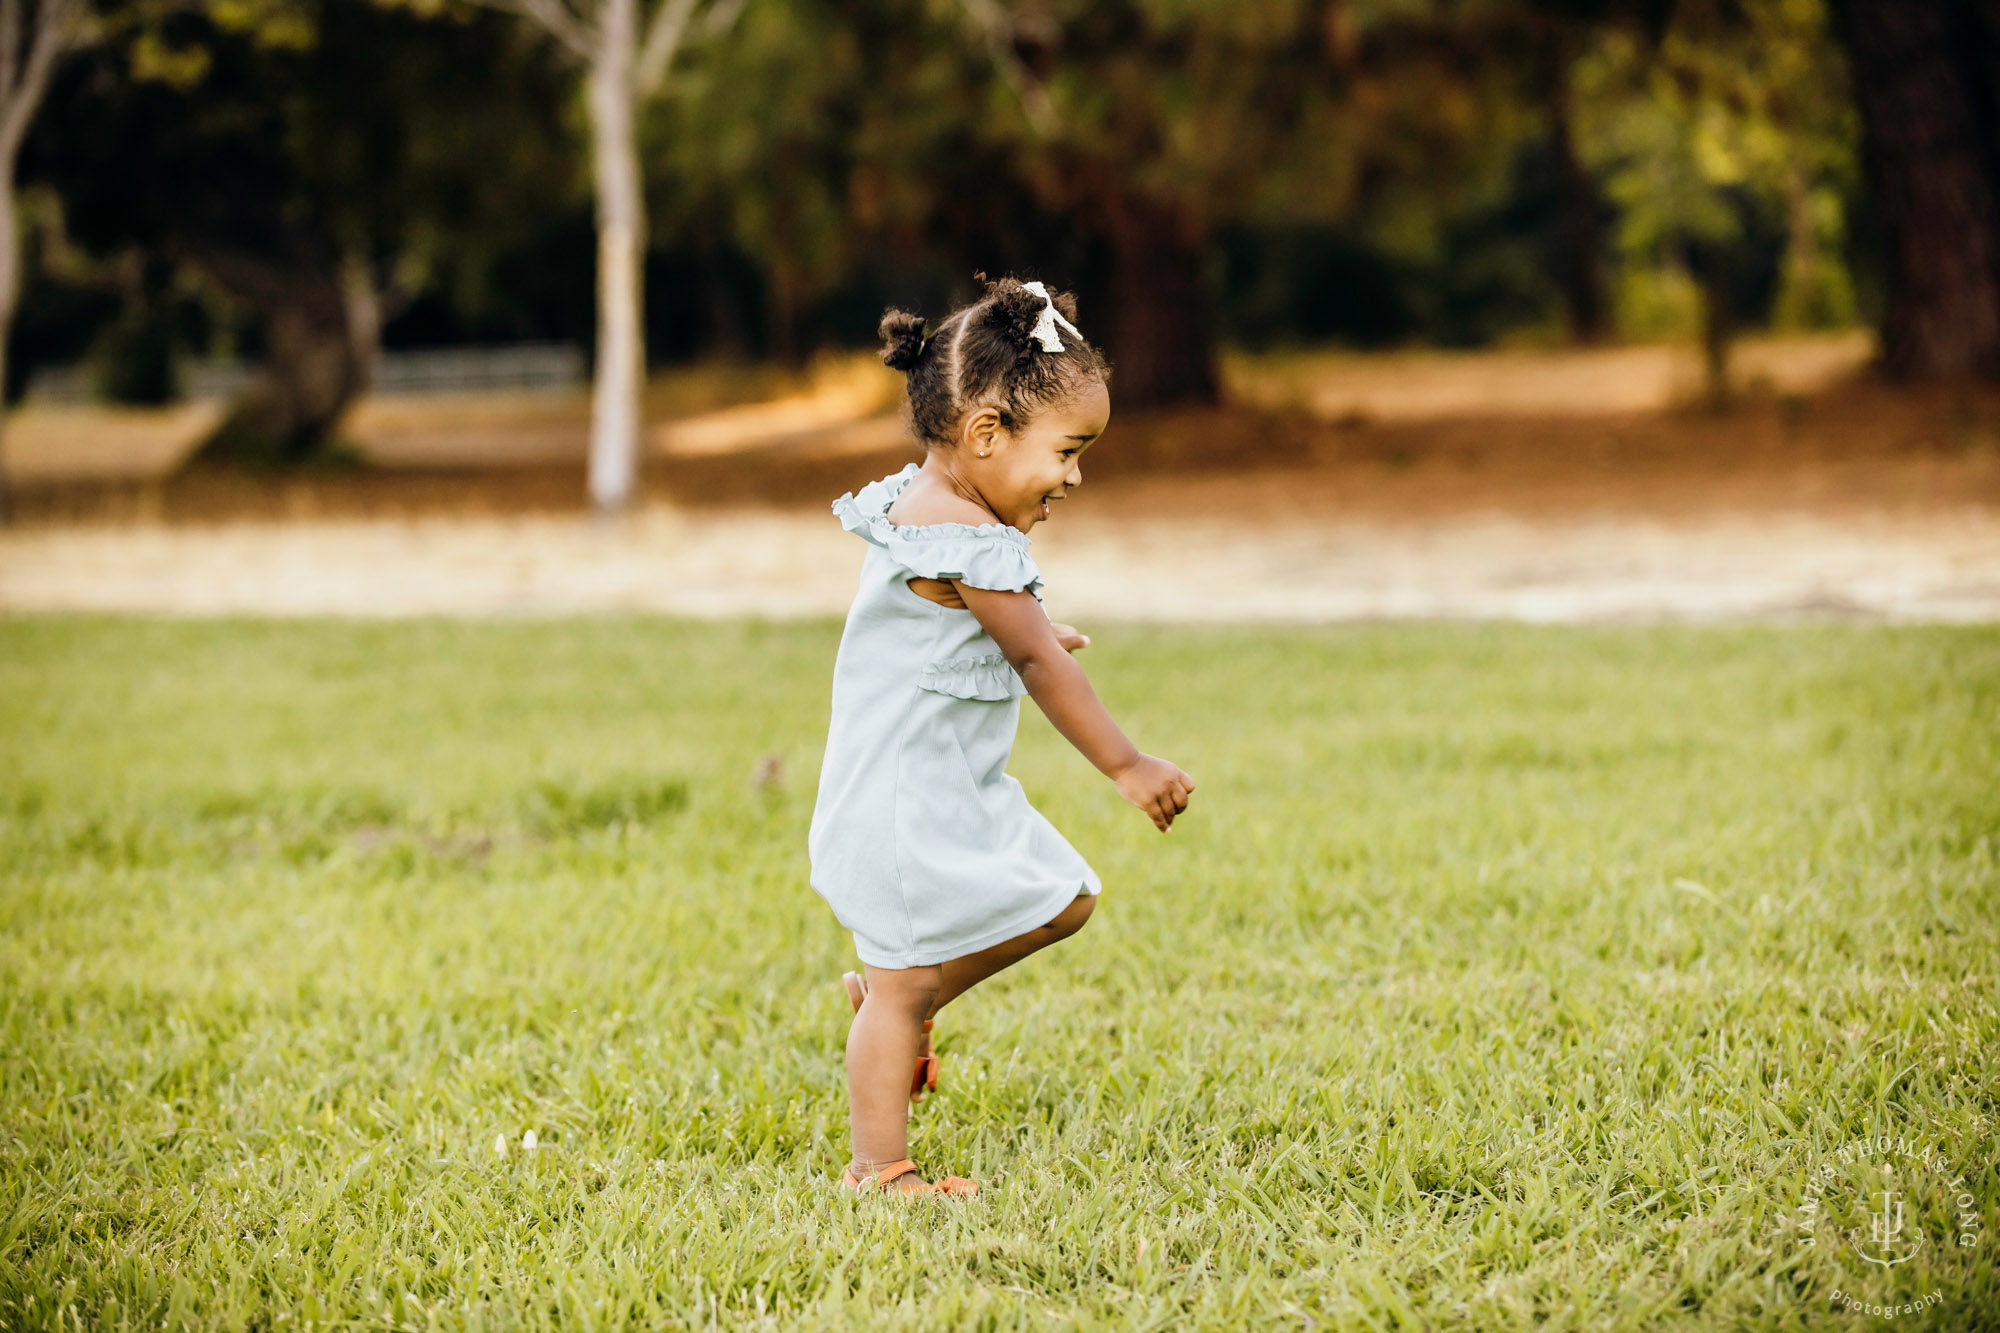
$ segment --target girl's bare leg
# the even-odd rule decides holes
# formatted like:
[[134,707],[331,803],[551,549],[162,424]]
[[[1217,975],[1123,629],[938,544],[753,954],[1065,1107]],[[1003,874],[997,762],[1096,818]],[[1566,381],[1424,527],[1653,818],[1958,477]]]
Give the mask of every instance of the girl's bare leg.
[[1095,896],[1080,895],[1049,923],[987,949],[937,965],[905,969],[866,968],[868,986],[865,1000],[850,1028],[846,1049],[850,1095],[852,1168],[859,1177],[908,1156],[910,1073],[923,1044],[922,1023],[951,999],[1033,953],[1078,931],[1094,910]]
[[866,1176],[881,1167],[906,1157],[911,1072],[917,1057],[922,1036],[921,1024],[935,1006],[941,980],[941,967],[934,965],[907,969],[866,968],[868,989],[865,1001],[853,1020],[845,1047],[850,1098],[852,1166],[856,1176]]
[[1045,947],[1075,934],[1090,919],[1096,900],[1095,895],[1079,895],[1052,920],[1046,924],[978,952],[950,960],[940,965],[941,977],[934,1003],[924,1017],[932,1017],[938,1009],[979,983]]

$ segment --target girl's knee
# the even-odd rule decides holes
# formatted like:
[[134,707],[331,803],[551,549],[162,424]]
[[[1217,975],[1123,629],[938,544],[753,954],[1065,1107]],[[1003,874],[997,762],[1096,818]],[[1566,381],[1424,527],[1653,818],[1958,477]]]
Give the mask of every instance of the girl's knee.
[[1058,938],[1066,938],[1080,930],[1093,914],[1097,895],[1078,895],[1047,927],[1055,932]]
[[868,966],[869,1002],[880,1000],[900,1009],[926,1015],[940,992],[943,974],[940,966],[931,965],[902,969],[881,969]]

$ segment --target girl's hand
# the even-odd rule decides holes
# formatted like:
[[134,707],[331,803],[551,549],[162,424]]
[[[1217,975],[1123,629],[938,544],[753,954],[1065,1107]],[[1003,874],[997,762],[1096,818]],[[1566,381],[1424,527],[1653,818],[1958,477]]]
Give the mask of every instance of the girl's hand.
[[1168,832],[1174,818],[1186,809],[1195,784],[1191,777],[1169,761],[1142,753],[1132,764],[1115,777],[1116,788],[1126,800],[1148,814],[1162,833]]
[[1090,645],[1090,639],[1072,626],[1058,622],[1050,621],[1050,628],[1054,633],[1060,646],[1067,651],[1073,653]]

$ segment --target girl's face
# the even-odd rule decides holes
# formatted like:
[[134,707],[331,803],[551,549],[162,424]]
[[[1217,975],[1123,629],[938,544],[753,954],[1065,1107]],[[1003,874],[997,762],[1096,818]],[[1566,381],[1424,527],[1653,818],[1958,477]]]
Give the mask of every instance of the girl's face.
[[1111,402],[1104,384],[1093,375],[1068,400],[1045,409],[1030,422],[1011,431],[999,426],[997,413],[989,409],[976,413],[967,423],[957,470],[994,514],[1023,533],[1050,516],[1051,504],[1064,498],[1082,482],[1080,455],[1107,428]]

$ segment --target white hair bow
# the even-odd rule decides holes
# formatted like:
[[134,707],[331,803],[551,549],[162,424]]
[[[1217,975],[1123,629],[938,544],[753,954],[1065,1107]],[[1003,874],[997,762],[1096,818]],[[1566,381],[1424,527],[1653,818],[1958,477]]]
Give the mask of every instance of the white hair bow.
[[1040,281],[1022,283],[1022,289],[1041,297],[1045,304],[1037,323],[1031,332],[1031,336],[1048,352],[1059,353],[1064,349],[1056,326],[1066,329],[1081,342],[1083,338],[1079,330],[1056,309],[1051,295]]

